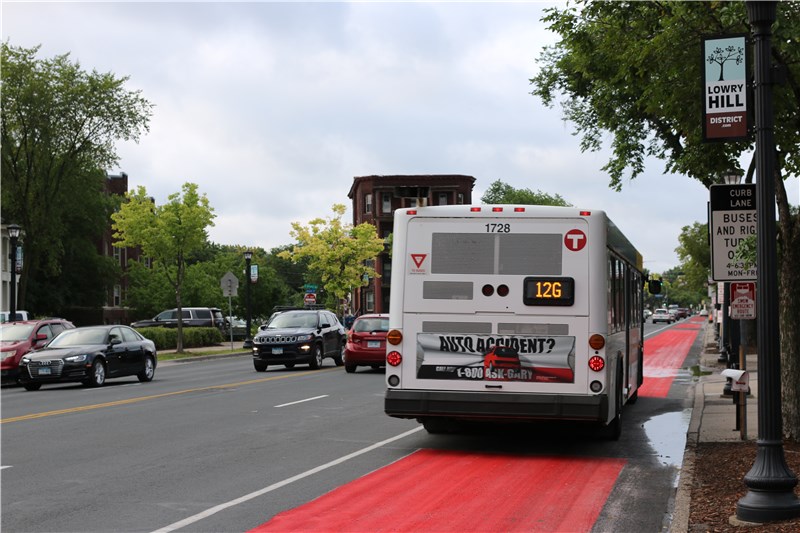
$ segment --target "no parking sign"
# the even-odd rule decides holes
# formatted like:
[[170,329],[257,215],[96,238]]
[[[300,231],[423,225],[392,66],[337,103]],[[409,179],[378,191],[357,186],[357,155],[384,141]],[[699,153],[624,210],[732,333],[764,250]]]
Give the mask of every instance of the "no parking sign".
[[730,319],[747,320],[756,318],[755,299],[755,282],[733,282],[729,284],[730,286]]

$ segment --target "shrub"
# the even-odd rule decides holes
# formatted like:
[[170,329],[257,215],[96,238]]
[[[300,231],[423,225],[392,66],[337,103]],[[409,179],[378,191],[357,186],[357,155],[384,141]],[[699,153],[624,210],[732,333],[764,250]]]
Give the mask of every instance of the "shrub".
[[[219,344],[224,341],[222,334],[217,328],[211,327],[187,327],[183,329],[183,347],[188,348],[199,347]],[[177,347],[177,328],[155,327],[138,328],[137,331],[155,343],[157,350],[171,350]]]

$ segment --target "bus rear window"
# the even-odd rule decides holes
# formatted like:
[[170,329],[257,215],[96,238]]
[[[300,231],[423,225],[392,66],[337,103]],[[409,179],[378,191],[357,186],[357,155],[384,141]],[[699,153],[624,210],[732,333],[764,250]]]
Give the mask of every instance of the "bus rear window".
[[431,274],[517,275],[560,275],[562,271],[562,236],[558,234],[507,234],[455,233],[432,233]]

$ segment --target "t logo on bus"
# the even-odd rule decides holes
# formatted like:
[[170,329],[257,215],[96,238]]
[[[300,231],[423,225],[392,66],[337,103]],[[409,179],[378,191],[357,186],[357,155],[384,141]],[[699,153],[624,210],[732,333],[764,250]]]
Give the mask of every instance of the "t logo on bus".
[[586,236],[584,232],[578,229],[573,229],[568,231],[565,235],[564,239],[564,243],[567,248],[572,251],[580,251],[586,244],[587,240]]

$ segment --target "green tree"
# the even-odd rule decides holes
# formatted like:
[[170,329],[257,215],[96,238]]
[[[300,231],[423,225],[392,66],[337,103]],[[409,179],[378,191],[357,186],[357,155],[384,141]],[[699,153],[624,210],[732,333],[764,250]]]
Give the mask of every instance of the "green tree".
[[337,311],[342,298],[346,296],[353,287],[363,286],[362,276],[366,274],[371,277],[376,277],[376,272],[369,262],[384,250],[384,240],[378,236],[376,227],[368,222],[354,226],[342,223],[342,217],[347,209],[341,204],[334,204],[332,209],[334,214],[328,219],[316,218],[304,226],[297,222],[293,222],[290,234],[298,242],[293,247],[278,254],[279,256],[296,262],[307,258],[309,274],[318,278],[324,290],[335,299]]
[[529,189],[516,189],[498,179],[493,182],[480,199],[485,204],[513,204],[536,205],[572,206],[558,194],[552,195],[539,191],[534,192]]
[[708,279],[710,272],[710,253],[708,229],[708,224],[696,222],[690,226],[684,226],[678,238],[679,246],[675,249],[681,262],[679,269],[684,273],[684,279],[687,289],[696,295],[689,303],[696,304],[706,298],[707,292]]
[[100,306],[115,273],[113,265],[99,253],[94,245],[106,227],[114,203],[102,192],[107,169],[118,161],[115,144],[119,140],[137,140],[147,129],[152,107],[138,92],[125,90],[126,77],[116,77],[110,73],[86,72],[66,54],[49,59],[37,59],[38,48],[19,48],[6,42],[1,44],[2,88],[0,111],[2,146],[1,198],[4,220],[22,225],[24,261],[18,296],[20,305],[39,313],[55,313],[67,306]]
[[[702,35],[744,33],[750,31],[744,2],[591,2],[582,0],[564,9],[550,8],[543,19],[560,38],[555,45],[545,48],[540,59],[542,70],[531,80],[535,94],[551,107],[561,95],[565,118],[574,123],[581,138],[581,150],[599,150],[606,135],[610,131],[612,156],[604,168],[611,176],[610,187],[620,191],[626,172],[632,180],[643,171],[648,156],[664,160],[667,172],[685,174],[709,187],[731,169],[740,170],[739,159],[754,149],[753,139],[721,143],[703,143],[700,51]],[[778,216],[781,350],[784,434],[792,439],[800,439],[800,350],[800,284],[794,282],[800,262],[800,216],[791,209],[783,180],[798,177],[800,170],[800,49],[796,36],[800,35],[800,2],[786,1],[777,4],[777,19],[773,29],[771,61],[786,75],[786,83],[773,85],[774,135],[776,146],[776,197]],[[748,178],[752,177],[754,158],[749,165]]]
[[170,195],[166,204],[157,206],[147,194],[146,189],[142,186],[126,195],[126,202],[122,204],[119,211],[112,215],[115,243],[117,247],[141,247],[143,255],[152,259],[155,267],[162,270],[174,292],[176,306],[178,311],[177,352],[183,353],[183,326],[180,311],[183,307],[182,298],[182,289],[186,276],[187,260],[192,254],[202,250],[207,241],[207,228],[213,225],[214,214],[206,196],[198,194],[198,185],[191,183],[184,183],[181,192]]

